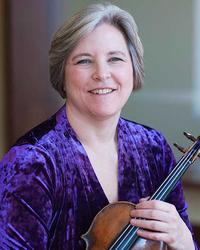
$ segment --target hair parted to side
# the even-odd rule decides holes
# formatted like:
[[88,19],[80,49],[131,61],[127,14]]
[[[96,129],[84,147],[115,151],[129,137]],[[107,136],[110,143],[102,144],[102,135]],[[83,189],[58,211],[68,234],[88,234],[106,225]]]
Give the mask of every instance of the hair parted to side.
[[99,25],[103,23],[107,23],[112,25],[119,29],[125,37],[131,58],[133,67],[133,80],[134,78],[133,90],[140,89],[143,83],[144,74],[143,55],[143,48],[142,44],[138,35],[138,31],[137,26],[133,18],[127,11],[123,10],[116,6],[107,2],[102,4],[92,4],[83,9],[75,14],[72,18],[61,26],[53,36],[52,39],[49,52],[49,64],[50,80],[53,86],[60,94],[64,98],[67,96],[63,88],[64,78],[64,70],[66,62],[70,54],[79,42],[82,37],[95,29]]

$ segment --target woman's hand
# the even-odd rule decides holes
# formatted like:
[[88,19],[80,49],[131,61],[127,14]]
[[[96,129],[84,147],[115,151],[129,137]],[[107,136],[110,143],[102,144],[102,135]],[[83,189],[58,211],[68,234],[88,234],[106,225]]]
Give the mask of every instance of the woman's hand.
[[136,205],[136,209],[131,211],[131,216],[132,218],[130,222],[133,226],[141,227],[140,228],[137,233],[141,237],[147,239],[165,242],[171,249],[176,250],[189,250],[187,249],[194,250],[194,245],[191,233],[190,231],[180,216],[176,209],[174,205],[162,201],[152,200],[149,201],[145,198],[140,200],[140,202]]

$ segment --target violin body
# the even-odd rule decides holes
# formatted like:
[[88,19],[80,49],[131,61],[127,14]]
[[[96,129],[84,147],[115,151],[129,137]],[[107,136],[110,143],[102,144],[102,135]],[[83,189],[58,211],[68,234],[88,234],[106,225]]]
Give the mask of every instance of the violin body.
[[[88,231],[82,237],[85,241],[87,246],[86,249],[89,250],[108,250],[113,241],[117,238],[119,234],[126,226],[129,222],[131,217],[130,216],[130,211],[135,209],[135,204],[128,202],[115,202],[117,203],[112,203],[103,208],[95,217]],[[162,242],[153,241],[142,239],[144,238],[140,238],[135,242],[134,246],[129,249],[134,250],[143,250],[141,249],[150,250],[167,250],[167,245]]]

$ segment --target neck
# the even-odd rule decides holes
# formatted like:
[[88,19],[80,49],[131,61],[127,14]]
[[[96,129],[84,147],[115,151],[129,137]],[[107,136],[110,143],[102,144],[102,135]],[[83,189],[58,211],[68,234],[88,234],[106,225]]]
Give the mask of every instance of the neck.
[[101,119],[96,117],[88,116],[82,114],[73,109],[70,105],[66,105],[67,115],[70,124],[76,133],[80,141],[84,144],[90,146],[97,144],[107,144],[112,143],[116,141],[116,130],[120,114],[116,114],[116,115],[110,117],[102,118]]

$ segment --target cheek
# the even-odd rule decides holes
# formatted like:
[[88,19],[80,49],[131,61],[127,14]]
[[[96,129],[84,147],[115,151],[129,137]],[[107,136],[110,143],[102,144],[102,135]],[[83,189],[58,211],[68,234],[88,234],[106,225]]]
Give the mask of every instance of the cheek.
[[66,94],[69,98],[70,95],[74,96],[81,95],[86,91],[87,91],[87,87],[88,79],[85,73],[79,70],[73,69],[69,69],[65,71],[65,81],[64,85],[66,93]]
[[70,68],[65,70],[65,84],[71,83],[69,84],[75,86],[79,86],[83,85],[84,80],[87,79],[87,74],[85,74],[85,72],[80,70],[74,69],[70,69]]
[[75,71],[70,69],[66,69],[65,72],[65,76],[64,87],[66,91],[71,91],[69,90],[73,89],[74,86],[75,88],[78,82],[78,80],[77,82],[78,77]]
[[127,79],[128,77],[127,82],[128,86],[130,87],[132,93],[134,83],[133,74],[133,68],[132,67],[130,68],[129,69],[127,73],[127,77],[128,75]]
[[128,69],[130,70],[121,71],[121,74],[119,76],[121,80],[121,81],[126,88],[129,89],[133,89],[133,73],[132,69]]

